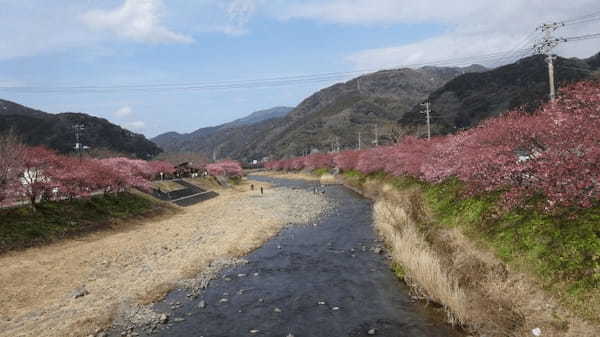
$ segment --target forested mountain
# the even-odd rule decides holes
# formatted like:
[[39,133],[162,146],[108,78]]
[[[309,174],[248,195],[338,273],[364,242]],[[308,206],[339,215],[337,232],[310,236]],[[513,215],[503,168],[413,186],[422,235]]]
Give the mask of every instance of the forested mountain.
[[247,116],[231,122],[212,127],[201,128],[193,132],[186,134],[182,134],[175,132],[168,132],[155,137],[151,140],[163,149],[170,152],[186,152],[191,151],[196,152],[200,152],[206,155],[212,155],[212,149],[216,150],[222,142],[230,137],[239,137],[244,135],[238,135],[239,128],[244,127],[251,127],[262,122],[269,124],[270,120],[284,117],[294,108],[288,107],[275,107],[270,109],[257,111]]
[[467,68],[447,68],[429,67],[418,69],[402,69],[383,71],[362,76],[345,83],[340,83],[324,89],[309,97],[284,117],[274,118],[251,124],[237,127],[226,127],[222,126],[200,129],[183,137],[175,133],[167,133],[152,139],[166,151],[196,151],[212,156],[213,152],[220,158],[227,157],[244,160],[261,159],[268,156],[278,157],[295,155],[316,150],[325,151],[333,147],[347,148],[356,146],[359,132],[363,133],[363,140],[365,144],[373,141],[373,128],[377,126],[385,137],[384,129],[395,126],[397,121],[416,104],[450,80],[466,72],[483,70],[482,66],[475,66]]
[[141,158],[148,159],[160,153],[161,149],[142,135],[131,132],[104,119],[81,113],[67,113],[51,114],[36,110],[8,101],[0,100],[0,134],[12,129],[27,145],[44,145],[63,153],[73,152],[76,140],[73,126],[77,124],[83,124],[85,129],[81,137],[81,143],[91,149],[103,149]]
[[[531,111],[548,99],[549,94],[547,65],[542,54],[522,59],[517,62],[484,72],[464,74],[450,81],[430,95],[428,99],[431,103],[434,128],[434,133],[448,133],[459,129],[472,127],[485,118],[498,115],[508,110],[521,107]],[[557,58],[555,65],[558,88],[566,84],[594,77],[600,68],[600,53],[587,59],[566,58]],[[419,112],[424,109],[420,106],[415,106],[410,113],[406,114],[399,122],[404,125],[425,124],[425,116]]]
[[[473,66],[466,68],[450,68],[428,67],[417,69],[402,69],[382,71],[367,75],[323,89],[307,98],[285,116],[247,125],[228,127],[205,128],[192,133],[186,142],[178,142],[181,138],[176,133],[167,133],[153,140],[168,151],[197,151],[210,156],[214,153],[220,158],[227,157],[242,160],[261,159],[267,157],[278,158],[301,155],[311,151],[356,148],[360,137],[362,147],[371,146],[376,141],[380,144],[390,143],[407,134],[424,135],[426,120],[421,103],[427,100],[431,101],[433,130],[434,134],[450,133],[460,129],[472,127],[487,118],[518,107],[532,110],[548,99],[548,78],[547,65],[542,55],[524,58],[514,63],[493,69],[486,69],[480,66]],[[577,81],[600,77],[600,54],[586,59],[556,59],[556,75],[558,87]]]

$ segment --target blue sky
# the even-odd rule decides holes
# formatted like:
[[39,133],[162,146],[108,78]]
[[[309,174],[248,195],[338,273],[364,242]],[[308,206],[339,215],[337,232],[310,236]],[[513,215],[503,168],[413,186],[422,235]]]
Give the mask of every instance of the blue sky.
[[[242,117],[254,111],[280,105],[294,106],[314,92],[337,81],[351,79],[350,75],[315,83],[302,82],[287,86],[217,90],[147,90],[149,85],[205,83],[387,68],[435,60],[486,54],[528,45],[525,37],[541,22],[576,17],[600,10],[595,0],[552,1],[488,1],[458,0],[453,2],[425,0],[419,2],[398,0],[200,0],[77,0],[0,0],[0,18],[5,28],[0,34],[0,97],[49,112],[84,112],[105,118],[150,137],[166,131],[186,132]],[[588,56],[600,50],[596,39],[559,48],[556,52],[565,56]],[[563,34],[569,35],[600,32],[599,21],[569,27]],[[81,89],[82,85],[105,87],[101,93]],[[127,85],[142,86],[142,90],[131,90]]]

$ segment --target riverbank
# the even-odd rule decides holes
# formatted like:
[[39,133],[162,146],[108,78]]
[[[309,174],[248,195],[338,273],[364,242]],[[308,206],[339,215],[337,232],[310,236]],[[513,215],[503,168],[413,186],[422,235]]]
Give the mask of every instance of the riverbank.
[[[341,182],[375,201],[374,212],[377,229],[391,251],[397,274],[409,284],[417,296],[445,307],[450,322],[464,327],[476,335],[495,336],[527,336],[539,331],[542,336],[562,337],[567,336],[599,336],[600,331],[594,315],[598,307],[598,289],[579,287],[580,291],[587,289],[583,300],[582,295],[567,292],[568,283],[556,284],[541,276],[538,268],[552,258],[552,253],[544,260],[535,257],[536,252],[520,247],[508,251],[509,244],[495,245],[503,241],[492,242],[485,236],[491,233],[493,227],[481,216],[488,210],[480,201],[456,199],[449,186],[426,187],[413,182],[387,178],[381,175],[366,176],[352,173],[343,175]],[[511,240],[515,246],[525,240],[531,240],[540,249],[547,238],[526,236],[524,232],[522,236]],[[535,223],[526,225],[531,233],[536,227]],[[512,223],[510,230],[521,228],[518,223]],[[542,224],[538,223],[538,231]],[[563,241],[570,238],[562,237]]]
[[109,332],[109,337],[119,337],[124,331],[127,336],[151,337],[226,336],[305,336],[356,337],[369,335],[407,337],[464,337],[465,335],[452,329],[441,320],[430,316],[435,310],[428,310],[414,301],[409,295],[407,287],[400,282],[388,266],[387,255],[373,228],[373,210],[371,201],[340,185],[319,186],[319,193],[313,193],[315,185],[312,181],[253,177],[254,179],[295,190],[302,190],[315,197],[325,196],[332,206],[317,220],[286,227],[261,247],[244,257],[244,262],[223,270],[208,285],[197,292],[192,289],[179,289],[169,293],[167,297],[148,308],[168,319],[158,324],[156,318],[124,329],[116,328]]
[[128,225],[142,220],[172,215],[177,210],[168,204],[156,200],[140,192],[99,195],[86,198],[58,201],[48,201],[37,205],[35,210],[28,206],[0,209],[0,254],[13,250],[19,250],[54,243],[64,239],[81,237],[93,232],[105,230],[122,230]]
[[130,316],[130,311],[161,298],[169,291],[181,285],[181,280],[189,279],[216,266],[224,266],[260,246],[288,223],[306,222],[318,216],[327,206],[326,200],[309,192],[282,188],[269,188],[265,183],[253,183],[267,187],[264,196],[260,196],[258,190],[250,191],[249,181],[229,189],[219,190],[220,197],[183,209],[169,218],[139,222],[123,231],[113,232],[104,231],[46,246],[8,253],[0,257],[2,291],[0,295],[0,337],[28,336],[73,337],[88,336],[109,327],[115,318]]

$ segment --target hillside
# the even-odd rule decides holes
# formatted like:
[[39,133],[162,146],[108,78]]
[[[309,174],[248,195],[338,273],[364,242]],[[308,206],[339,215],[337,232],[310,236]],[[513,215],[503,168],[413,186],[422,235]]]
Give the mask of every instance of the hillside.
[[[432,108],[432,120],[434,133],[449,133],[457,129],[468,128],[478,124],[481,120],[498,115],[507,110],[519,107],[523,107],[529,111],[533,110],[548,99],[548,75],[547,66],[543,56],[537,55],[522,59],[515,63],[507,65],[485,72],[465,74],[450,81],[429,96]],[[600,53],[592,57],[583,60],[574,58],[570,59],[560,58],[556,59],[556,76],[559,88],[563,85],[592,77],[600,68]],[[420,113],[423,107],[415,106],[410,112],[400,119],[400,123],[406,125],[426,124],[424,115]]]
[[152,140],[167,151],[196,151],[211,155],[214,151],[219,158],[228,157],[244,160],[261,159],[268,156],[291,156],[314,150],[325,151],[331,148],[337,137],[340,148],[356,148],[358,132],[364,133],[362,141],[366,144],[373,141],[373,130],[376,125],[382,129],[390,127],[416,104],[447,82],[464,72],[481,70],[481,67],[459,68],[447,68],[428,67],[415,70],[403,69],[384,71],[362,76],[345,83],[340,83],[324,89],[307,98],[297,107],[284,117],[265,120],[261,122],[237,127],[217,127],[200,129],[186,136],[184,140],[175,133],[166,133]]
[[[547,66],[542,56],[531,56],[501,67],[489,70],[479,66],[472,66],[464,69],[427,67],[415,70],[405,69],[377,72],[326,88],[305,99],[301,104],[285,116],[247,125],[224,127],[203,128],[183,137],[175,133],[167,133],[152,140],[168,151],[195,151],[211,156],[214,152],[218,158],[228,157],[243,160],[261,159],[269,156],[279,158],[300,155],[312,151],[329,151],[333,148],[348,149],[357,147],[360,131],[362,147],[372,146],[377,132],[379,144],[391,143],[407,134],[424,135],[425,116],[421,112],[421,103],[428,98],[432,104],[433,134],[451,133],[459,129],[472,127],[484,119],[521,106],[531,111],[548,99],[548,84]],[[573,59],[557,58],[556,63],[556,75],[559,86],[590,78],[600,78],[600,54],[586,59]]]
[[295,108],[288,107],[275,107],[270,109],[258,111],[255,112],[246,117],[238,119],[232,122],[225,124],[226,127],[235,127],[255,124],[270,119],[284,117]]
[[173,152],[181,152],[188,151],[201,152],[208,156],[212,155],[212,149],[216,149],[221,143],[231,137],[240,137],[244,134],[239,134],[238,129],[244,127],[249,127],[264,122],[268,124],[270,120],[284,117],[294,108],[288,107],[275,107],[270,109],[257,111],[247,116],[231,122],[212,127],[202,128],[187,134],[182,134],[175,132],[169,132],[153,137],[152,141],[166,151]]
[[44,145],[63,153],[67,153],[73,151],[75,140],[73,125],[78,124],[86,125],[81,139],[83,144],[93,149],[105,149],[141,158],[150,158],[161,152],[160,148],[148,140],[142,135],[134,133],[109,122],[105,119],[95,117],[81,113],[69,113],[51,114],[36,110],[8,101],[0,100],[0,133],[13,129],[23,140],[27,145]]

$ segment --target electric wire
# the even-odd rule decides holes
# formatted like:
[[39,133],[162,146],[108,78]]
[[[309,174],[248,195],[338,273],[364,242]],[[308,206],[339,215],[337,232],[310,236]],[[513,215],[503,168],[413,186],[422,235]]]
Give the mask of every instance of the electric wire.
[[600,20],[600,11],[599,11],[575,18],[564,20],[559,23],[561,23],[566,26],[567,25],[572,25],[579,24]]
[[[99,93],[128,91],[133,92],[150,92],[180,90],[217,90],[240,89],[255,89],[304,84],[319,83],[338,80],[373,71],[373,69],[364,69],[354,71],[325,73],[308,75],[286,76],[246,80],[234,80],[210,82],[174,83],[142,84],[129,84],[104,86],[94,85],[68,86],[0,86],[0,90],[13,92],[26,93]],[[406,68],[430,66],[457,66],[481,63],[487,64],[506,56],[508,52],[497,52],[482,55],[435,60],[427,62],[408,64],[399,67]],[[529,53],[529,48],[511,51],[519,55]],[[380,70],[379,72],[395,72],[399,69]]]
[[[0,85],[0,91],[7,91],[13,93],[38,94],[51,93],[58,94],[85,93],[140,92],[188,91],[215,90],[258,89],[310,84],[337,81],[373,72],[394,72],[401,68],[413,68],[431,66],[461,66],[477,64],[486,65],[493,68],[533,54],[533,49],[526,46],[536,40],[539,32],[537,30],[525,35],[511,50],[478,55],[432,60],[419,63],[403,64],[391,69],[384,70],[372,69],[361,69],[352,71],[280,76],[251,79],[244,79],[198,82],[117,84],[109,85],[28,85],[20,86]],[[583,16],[562,21],[562,25],[572,25],[600,20],[600,11]],[[600,33],[563,38],[564,42],[570,42],[600,38]]]

